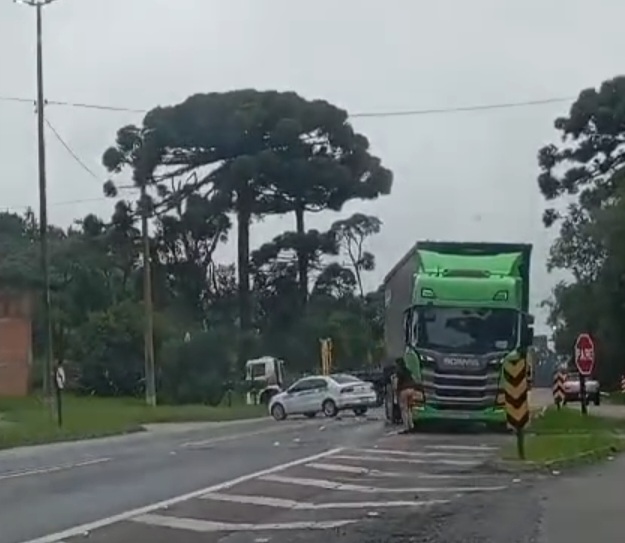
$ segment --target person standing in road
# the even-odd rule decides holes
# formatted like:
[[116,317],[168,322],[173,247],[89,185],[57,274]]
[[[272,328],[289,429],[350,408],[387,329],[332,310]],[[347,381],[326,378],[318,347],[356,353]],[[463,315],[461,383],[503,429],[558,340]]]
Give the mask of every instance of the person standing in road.
[[411,410],[414,397],[416,384],[412,376],[403,359],[397,359],[396,363],[397,367],[397,383],[396,388],[400,407],[403,426],[403,433],[408,433],[412,431],[414,427],[414,423]]

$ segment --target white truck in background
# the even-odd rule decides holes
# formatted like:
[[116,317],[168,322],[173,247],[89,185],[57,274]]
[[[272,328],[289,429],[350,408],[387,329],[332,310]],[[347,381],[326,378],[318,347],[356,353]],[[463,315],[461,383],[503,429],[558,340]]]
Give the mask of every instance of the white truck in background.
[[282,391],[284,386],[284,361],[280,359],[270,356],[264,356],[259,358],[248,360],[245,365],[245,380],[256,385],[255,390],[247,392],[246,403],[249,405],[262,404],[267,405],[272,397]]

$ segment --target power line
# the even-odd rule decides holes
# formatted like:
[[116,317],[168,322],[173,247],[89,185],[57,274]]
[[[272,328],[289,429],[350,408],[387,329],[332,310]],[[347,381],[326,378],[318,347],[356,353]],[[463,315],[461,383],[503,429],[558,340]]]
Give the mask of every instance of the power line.
[[[45,123],[54,136],[77,164],[99,183],[102,183],[101,178],[86,164],[61,135],[47,117],[44,119]],[[100,197],[77,199],[63,201],[51,202],[48,206],[57,206],[72,205],[84,203],[89,203],[103,201],[109,198],[102,196]],[[32,205],[17,205],[3,208],[4,211],[19,209],[27,209],[32,208]]]
[[[83,109],[88,109],[104,111],[119,112],[142,113],[147,113],[148,110],[135,108],[119,107],[107,105],[87,103],[67,101],[47,100],[44,102],[49,106],[58,106]],[[25,103],[36,105],[36,101],[30,98],[14,96],[5,96],[0,96],[0,101],[8,102]]]
[[[572,102],[576,97],[553,97],[549,98],[508,102],[443,107],[403,110],[393,110],[373,112],[361,112],[351,113],[349,117],[358,118],[379,118],[402,117],[445,114],[515,108],[532,107],[557,103]],[[150,110],[135,108],[57,100],[47,100],[46,105],[113,112],[134,113],[146,113]],[[34,100],[25,97],[5,96],[0,96],[0,101],[35,104]]]
[[[445,114],[502,109],[508,109],[524,107],[533,107],[556,103],[571,102],[575,97],[554,97],[542,99],[499,103],[438,108],[369,112],[359,112],[351,114],[350,117],[371,118],[382,118],[415,116]],[[147,113],[148,110],[78,102],[48,100],[45,104],[56,106],[104,111],[132,113]],[[46,117],[45,122],[55,137],[77,164],[98,182],[102,182],[99,176],[90,168],[85,163],[64,139]],[[93,202],[107,200],[105,197],[56,202],[49,204],[54,206]],[[25,97],[7,96],[0,96],[0,101],[22,103],[28,103],[36,105],[36,101]],[[27,208],[31,206],[14,206],[11,208]]]
[[[52,202],[47,205],[51,206],[59,206],[70,205],[100,201],[109,200],[105,197],[95,197],[93,198],[88,198],[71,200]],[[4,206],[0,208],[1,212],[8,212],[16,210],[24,210],[31,209],[35,206],[31,205],[14,205],[10,206]]]
[[102,182],[98,175],[90,168],[86,164],[69,145],[59,133],[56,129],[51,123],[48,118],[45,118],[45,122],[48,127],[56,138],[78,165],[97,181],[101,183]]
[[424,109],[390,111],[372,112],[362,112],[349,115],[352,117],[358,117],[362,118],[369,117],[398,117],[428,115],[456,113],[463,112],[480,111],[500,109],[509,109],[523,107],[530,107],[556,103],[569,102],[576,98],[571,97],[556,97],[552,98],[514,102],[496,103],[477,105]]

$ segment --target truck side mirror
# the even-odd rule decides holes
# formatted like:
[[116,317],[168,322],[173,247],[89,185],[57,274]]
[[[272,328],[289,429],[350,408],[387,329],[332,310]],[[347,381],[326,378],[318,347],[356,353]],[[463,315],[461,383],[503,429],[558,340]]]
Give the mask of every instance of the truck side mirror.
[[527,348],[533,344],[534,334],[534,330],[532,326],[525,324],[522,329],[521,336],[521,346]]
[[534,333],[533,325],[535,320],[533,315],[525,312],[522,316],[522,323],[521,330],[520,345],[523,349],[533,345]]

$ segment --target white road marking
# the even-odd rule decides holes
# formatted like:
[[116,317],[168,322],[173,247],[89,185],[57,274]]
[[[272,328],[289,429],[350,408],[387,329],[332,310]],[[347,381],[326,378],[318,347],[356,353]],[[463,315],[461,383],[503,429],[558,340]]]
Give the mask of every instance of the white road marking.
[[478,452],[483,451],[485,452],[496,451],[497,447],[482,445],[471,446],[469,445],[424,445],[424,448],[428,449],[439,450],[465,451],[473,451]]
[[472,467],[480,465],[482,461],[459,460],[432,458],[428,459],[406,458],[391,458],[383,456],[367,455],[369,456],[348,455],[336,453],[338,454],[332,456],[332,459],[343,460],[371,461],[393,463],[422,464],[437,464],[455,466],[459,466]]
[[321,488],[329,490],[334,490],[367,493],[432,493],[439,492],[443,493],[480,492],[504,490],[508,486],[481,486],[459,487],[414,487],[392,488],[377,487],[360,485],[340,483],[334,481],[318,479],[293,477],[271,474],[260,477],[261,480],[271,482]]
[[403,451],[379,449],[353,449],[350,451],[361,452],[367,454],[375,454],[411,457],[420,458],[439,457],[443,456],[448,457],[455,457],[462,458],[467,457],[476,458],[475,450],[469,453],[450,452],[448,453],[443,451],[437,452],[431,452]]
[[30,476],[47,474],[83,467],[91,466],[111,461],[113,458],[98,458],[91,460],[69,464],[51,466],[28,470],[12,472],[0,474],[0,481]]
[[310,463],[305,465],[305,467],[319,470],[326,471],[344,473],[359,474],[363,475],[376,473],[378,471],[360,467],[337,464],[325,463]]
[[199,532],[225,532],[291,530],[331,529],[340,527],[357,522],[356,520],[312,521],[304,521],[284,523],[271,523],[263,524],[218,522],[188,518],[182,518],[152,514],[145,514],[130,519],[131,521],[148,525]]
[[21,543],[62,543],[63,540],[78,536],[95,530],[104,527],[142,515],[148,514],[161,509],[196,498],[211,492],[218,492],[257,478],[321,459],[340,452],[342,448],[338,448],[325,451],[321,453],[299,459],[269,468],[251,473],[211,486],[138,508],[115,515],[103,518],[99,520],[72,527],[68,529],[29,540]]
[[254,505],[265,506],[284,509],[294,509],[304,504],[295,500],[264,496],[242,495],[219,493],[210,493],[201,496],[201,499],[249,505]]
[[353,466],[339,464],[325,463],[320,463],[316,462],[307,464],[304,467],[325,471],[342,473],[349,473],[374,477],[408,478],[419,479],[439,479],[443,480],[454,479],[467,479],[484,478],[484,474],[439,474],[412,472],[392,472]]
[[379,508],[402,507],[419,507],[444,504],[449,503],[449,500],[409,500],[387,501],[340,502],[329,502],[319,503],[299,502],[295,500],[276,498],[263,496],[238,495],[217,493],[212,493],[201,497],[204,499],[234,503],[248,505],[255,505],[271,507],[292,510],[319,510],[342,509]]

